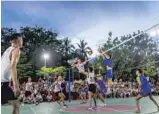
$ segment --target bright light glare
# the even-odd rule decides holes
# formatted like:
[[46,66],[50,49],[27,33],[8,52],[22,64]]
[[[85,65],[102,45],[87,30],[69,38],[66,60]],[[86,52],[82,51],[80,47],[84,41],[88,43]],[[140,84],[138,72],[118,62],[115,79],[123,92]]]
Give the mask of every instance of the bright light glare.
[[150,34],[150,36],[155,37],[156,35],[156,31],[151,31]]
[[156,33],[159,37],[159,27],[156,31]]
[[150,34],[151,37],[159,36],[159,29],[158,29],[151,31]]
[[45,53],[44,55],[44,59],[48,59],[49,58],[49,54]]

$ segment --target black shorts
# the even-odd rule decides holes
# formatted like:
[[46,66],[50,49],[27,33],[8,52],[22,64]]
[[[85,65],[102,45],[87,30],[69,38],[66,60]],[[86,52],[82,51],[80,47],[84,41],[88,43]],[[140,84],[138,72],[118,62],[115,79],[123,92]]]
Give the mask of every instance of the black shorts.
[[97,91],[96,84],[89,84],[89,91],[93,93],[96,93]]
[[32,94],[31,91],[26,91],[25,93],[25,97],[27,97],[31,95]]
[[81,80],[85,80],[86,79],[86,75],[82,73],[79,73],[79,75]]
[[19,98],[15,97],[13,90],[9,87],[9,82],[1,82],[1,103],[2,105],[6,103],[8,103],[8,101],[12,100],[16,100]]

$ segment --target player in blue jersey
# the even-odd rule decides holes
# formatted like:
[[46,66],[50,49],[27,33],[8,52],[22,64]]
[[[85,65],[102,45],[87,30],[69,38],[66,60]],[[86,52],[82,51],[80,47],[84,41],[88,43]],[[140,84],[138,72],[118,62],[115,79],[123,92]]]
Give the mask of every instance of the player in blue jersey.
[[97,95],[102,102],[103,102],[103,106],[107,106],[106,105],[103,95],[104,96],[106,97],[106,90],[107,92],[106,86],[103,80],[103,77],[100,71],[99,70],[99,74],[98,72],[96,79],[97,77],[96,83],[97,81]]
[[138,85],[139,93],[137,97],[136,96],[136,101],[137,109],[136,113],[140,113],[140,111],[139,100],[143,97],[149,96],[150,100],[152,100],[155,105],[157,106],[159,112],[159,106],[155,100],[154,98],[153,100],[151,89],[151,87],[145,76],[143,74],[141,69],[138,69],[136,72]]
[[99,52],[100,52],[104,60],[104,64],[106,67],[106,76],[107,76],[106,80],[105,80],[108,86],[107,91],[109,94],[110,90],[110,89],[113,83],[112,81],[113,77],[112,64],[111,55],[106,53],[104,53],[104,51],[100,48],[99,47]]
[[88,86],[86,82],[85,81],[83,85],[81,85],[80,97],[82,101],[81,104],[86,104],[87,102],[87,98],[88,90]]

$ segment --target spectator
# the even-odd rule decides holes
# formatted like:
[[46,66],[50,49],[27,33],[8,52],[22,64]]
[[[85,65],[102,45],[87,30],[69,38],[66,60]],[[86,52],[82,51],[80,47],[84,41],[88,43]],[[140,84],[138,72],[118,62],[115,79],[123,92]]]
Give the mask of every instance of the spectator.
[[52,100],[52,94],[51,96],[50,92],[49,91],[47,97],[46,97],[48,102],[51,102]]
[[36,102],[39,103],[43,102],[43,99],[40,93],[39,92],[36,96]]
[[26,97],[31,95],[31,94],[33,91],[33,84],[31,78],[29,76],[28,81],[26,84],[26,86],[25,91],[26,89],[25,95]]

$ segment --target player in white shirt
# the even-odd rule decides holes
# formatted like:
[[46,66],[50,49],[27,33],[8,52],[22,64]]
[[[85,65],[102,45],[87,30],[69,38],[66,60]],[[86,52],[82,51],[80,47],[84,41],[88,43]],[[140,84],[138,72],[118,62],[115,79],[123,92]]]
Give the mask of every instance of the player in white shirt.
[[[17,64],[19,60],[20,54],[20,48],[22,47],[23,41],[22,36],[20,34],[16,33],[10,37],[11,45],[10,47],[6,49],[6,50],[3,54],[1,58],[1,66],[2,64],[1,71],[1,103],[2,105],[6,103],[11,103],[13,107],[13,114],[19,114],[20,101],[19,103],[18,98],[19,94],[20,96],[19,82],[18,84],[17,73]],[[14,92],[9,85],[9,84],[12,80],[13,82],[13,86]]]
[[87,61],[82,62],[80,58],[77,58],[77,59],[73,65],[74,66],[78,69],[80,77],[80,80],[84,81],[85,80],[87,76],[86,77],[87,73],[86,71],[85,73],[85,63],[86,65]]
[[61,98],[60,99],[57,103],[61,106],[61,102],[62,102],[64,107],[69,107],[65,104],[65,100],[66,96],[65,97],[66,90],[63,77],[62,76],[58,76],[58,78],[53,84],[54,88],[55,87],[54,91],[57,96]]
[[[89,88],[88,90],[89,100],[89,104],[90,102],[88,110],[92,111],[90,110],[96,110],[97,106],[96,101],[96,97],[97,89],[95,76],[94,71],[92,67],[89,67],[88,75],[87,79]],[[92,105],[92,98],[93,100],[95,105],[93,108]]]

